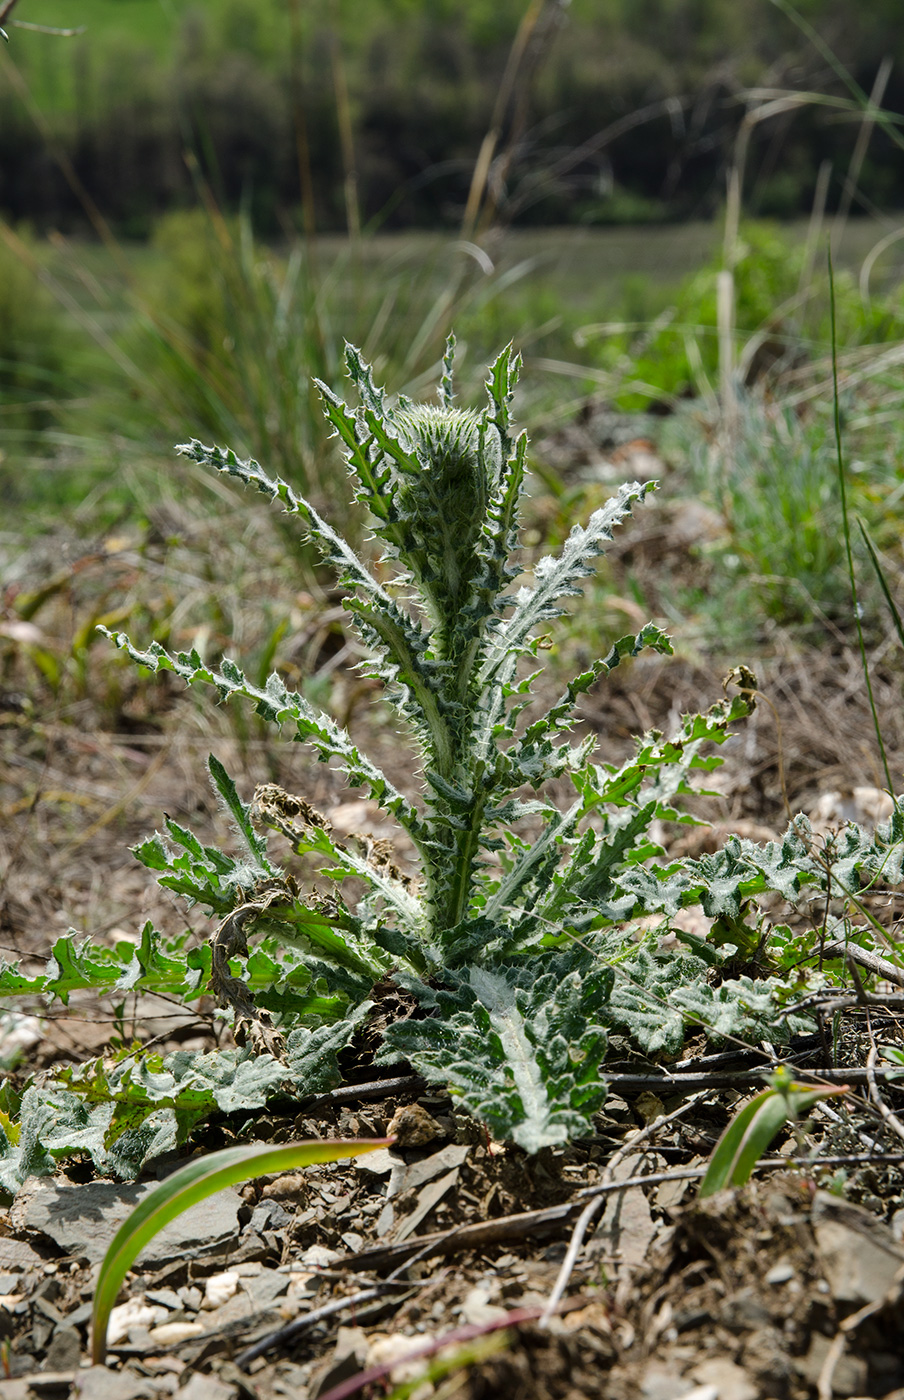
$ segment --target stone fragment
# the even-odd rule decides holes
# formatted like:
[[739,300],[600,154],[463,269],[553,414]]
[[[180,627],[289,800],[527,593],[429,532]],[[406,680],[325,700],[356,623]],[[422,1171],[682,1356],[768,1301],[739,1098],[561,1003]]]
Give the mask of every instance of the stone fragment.
[[235,1270],[211,1275],[206,1281],[202,1308],[212,1310],[218,1308],[236,1294],[239,1284],[239,1275]]
[[[178,1310],[183,1306],[179,1295],[175,1290],[168,1288],[161,1288],[146,1291],[145,1296],[146,1302],[152,1306],[160,1306],[172,1311]],[[68,1322],[72,1319],[67,1317]]]
[[29,1400],[62,1400],[66,1400],[71,1393],[75,1381],[78,1374],[76,1370],[58,1371],[43,1370],[26,1376]]
[[[839,1358],[834,1367],[832,1378],[832,1394],[843,1397],[866,1395],[868,1367],[863,1359],[845,1352]],[[824,1364],[832,1341],[821,1334],[817,1333],[812,1336],[809,1350],[805,1356],[794,1360],[795,1368],[814,1389],[818,1385]]]
[[[586,1258],[590,1261],[603,1257],[617,1260],[619,1300],[624,1301],[623,1295],[630,1286],[630,1272],[643,1263],[657,1228],[653,1220],[648,1199],[642,1187],[634,1187],[610,1196],[600,1223],[586,1248]],[[628,1179],[638,1174],[639,1160],[636,1156],[625,1158],[615,1169],[615,1180]]]
[[414,1232],[442,1197],[457,1182],[460,1169],[456,1168],[439,1179],[429,1183],[422,1189],[417,1205],[413,1211],[404,1218],[396,1229],[393,1238],[396,1243],[404,1241]]
[[350,1159],[358,1171],[379,1175],[385,1175],[391,1172],[394,1166],[399,1165],[400,1159],[395,1152],[384,1147],[371,1152],[364,1152]]
[[266,1231],[278,1231],[287,1227],[292,1223],[292,1216],[275,1200],[269,1199],[262,1202],[254,1209],[250,1223],[250,1228],[263,1236]]
[[[30,1192],[23,1209],[22,1225],[50,1238],[67,1254],[95,1263],[102,1259],[116,1230],[137,1203],[153,1187],[143,1184],[93,1182],[70,1186],[40,1180]],[[228,1187],[183,1212],[148,1243],[141,1255],[142,1264],[160,1263],[181,1258],[195,1258],[222,1248],[236,1240],[239,1232],[238,1213],[242,1200],[235,1190]]]
[[391,1194],[395,1194],[411,1188],[418,1188],[439,1176],[463,1164],[470,1150],[467,1144],[449,1144],[432,1155],[406,1167],[397,1187]]
[[18,1272],[29,1270],[39,1270],[43,1268],[44,1260],[27,1242],[3,1236],[0,1240],[0,1270]]
[[178,1393],[179,1400],[236,1400],[238,1393],[237,1387],[227,1383],[215,1376],[195,1372],[191,1376],[185,1386],[181,1387]]
[[745,1370],[727,1358],[713,1358],[696,1366],[693,1371],[694,1378],[702,1385],[711,1387],[716,1390],[719,1400],[758,1400],[760,1392],[758,1386],[753,1383]]
[[233,1267],[263,1260],[274,1254],[281,1252],[281,1243],[277,1241],[277,1236],[270,1231],[266,1239],[248,1226],[242,1233],[237,1247],[229,1250],[228,1261]]
[[112,1347],[125,1339],[133,1329],[148,1328],[163,1320],[166,1314],[165,1309],[148,1305],[142,1297],[134,1297],[113,1308],[109,1317],[107,1333],[107,1344]]
[[29,1389],[27,1382],[23,1377],[14,1379],[6,1379],[0,1382],[0,1395],[3,1400],[33,1400],[33,1393]]
[[878,1302],[887,1293],[904,1261],[904,1252],[898,1247],[888,1226],[865,1210],[822,1191],[817,1191],[812,1208],[812,1219],[816,1244],[831,1293],[836,1302],[857,1305]]
[[340,1253],[324,1246],[314,1245],[303,1251],[299,1258],[299,1263],[311,1268],[329,1268],[344,1256]]
[[680,1376],[676,1370],[653,1363],[645,1371],[640,1381],[640,1393],[644,1400],[684,1400],[693,1387],[691,1382]]
[[79,1333],[72,1327],[58,1328],[50,1342],[43,1365],[50,1371],[59,1371],[74,1370],[78,1368],[81,1360],[81,1339]]
[[464,1299],[461,1308],[461,1317],[466,1324],[477,1325],[491,1324],[505,1318],[507,1314],[507,1309],[491,1302],[492,1293],[489,1289],[483,1286],[477,1285],[469,1290]]
[[396,1148],[406,1148],[423,1146],[437,1138],[441,1131],[435,1119],[420,1105],[416,1103],[402,1106],[396,1110],[387,1128],[387,1136],[396,1137]]
[[265,1269],[255,1276],[243,1278],[240,1286],[249,1296],[255,1308],[263,1308],[268,1306],[288,1290],[290,1280],[288,1274],[272,1269]]
[[368,1352],[368,1338],[362,1328],[339,1326],[334,1351],[328,1366],[318,1379],[311,1392],[312,1400],[316,1399],[341,1383],[361,1373],[364,1367]]
[[370,1334],[366,1361],[366,1367],[393,1366],[389,1378],[393,1385],[399,1385],[418,1379],[426,1368],[426,1360],[420,1356],[412,1357],[412,1353],[419,1352],[433,1341],[433,1335],[427,1332],[415,1337],[399,1334]]
[[188,1339],[202,1335],[206,1329],[201,1323],[185,1321],[164,1322],[153,1328],[149,1334],[150,1341],[157,1346],[166,1346],[175,1345]]
[[146,1377],[142,1377],[128,1370],[115,1371],[105,1366],[92,1366],[76,1372],[72,1394],[83,1400],[151,1400],[159,1395],[158,1387]]

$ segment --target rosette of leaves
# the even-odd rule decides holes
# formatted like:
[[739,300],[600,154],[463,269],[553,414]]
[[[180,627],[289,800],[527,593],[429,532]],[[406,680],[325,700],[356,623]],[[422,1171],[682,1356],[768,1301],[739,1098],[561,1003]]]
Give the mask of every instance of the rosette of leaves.
[[[624,763],[593,762],[594,739],[570,740],[579,698],[623,661],[648,647],[668,653],[670,641],[654,623],[614,642],[609,653],[572,679],[552,705],[536,713],[532,693],[547,629],[577,595],[618,527],[652,487],[635,482],[623,486],[518,586],[519,509],[525,480],[527,437],[514,431],[511,408],[521,360],[507,347],[488,372],[486,405],[477,413],[454,404],[450,337],[437,406],[388,400],[355,349],[347,348],[347,365],[360,402],[353,410],[321,383],[325,412],[344,449],[355,491],[384,550],[375,570],[286,481],[268,478],[257,463],[193,440],[179,452],[266,494],[297,520],[339,576],[350,621],[373,657],[369,665],[410,738],[421,793],[405,794],[361,751],[349,733],[274,675],[256,686],[231,659],[209,668],[196,652],[172,654],[156,643],[142,651],[124,634],[109,634],[138,664],[251,701],[260,716],[341,766],[350,786],[363,789],[405,830],[417,854],[418,878],[406,879],[383,848],[336,839],[327,820],[301,800],[267,784],[247,806],[215,759],[211,775],[247,846],[241,862],[203,845],[175,822],[136,851],[168,887],[207,905],[220,921],[214,940],[214,985],[245,1022],[260,1033],[264,1003],[283,1027],[314,1027],[326,1017],[350,1026],[376,983],[389,975],[415,995],[420,1013],[387,1029],[381,1058],[405,1058],[431,1079],[444,1083],[497,1134],[533,1151],[583,1130],[606,1096],[602,1067],[610,1027],[628,1028],[643,1046],[675,1049],[685,1025],[657,936],[625,925],[645,910],[644,889],[654,886],[650,908],[661,908],[662,879],[639,875],[660,851],[649,835],[653,821],[684,819],[675,801],[691,790],[691,770],[719,762],[706,753],[750,707],[742,694],[684,722],[672,739],[649,733]],[[673,962],[692,1020],[717,1007],[721,1031],[763,1030],[769,987],[721,979],[717,994],[705,995],[718,951],[690,947]],[[310,981],[307,1013],[280,1015],[279,996],[254,996],[233,974],[251,931],[295,949],[295,1005]],[[298,855],[317,855],[336,893],[306,893],[270,854],[262,825],[287,835]],[[575,799],[562,808],[545,795],[552,779],[572,781]],[[343,898],[342,883],[351,876],[366,893],[353,902]],[[656,998],[672,1001],[664,1033]],[[700,892],[687,880],[681,891],[697,901]]]

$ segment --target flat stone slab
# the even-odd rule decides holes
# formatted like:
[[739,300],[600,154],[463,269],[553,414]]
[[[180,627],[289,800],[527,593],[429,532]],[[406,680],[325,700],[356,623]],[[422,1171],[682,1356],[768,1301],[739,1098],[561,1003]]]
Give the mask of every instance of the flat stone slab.
[[[67,1254],[96,1263],[102,1259],[117,1229],[138,1202],[156,1183],[88,1183],[69,1186],[39,1180],[31,1187],[17,1214],[17,1225],[45,1235]],[[238,1215],[242,1200],[233,1188],[226,1188],[192,1207],[166,1226],[143,1250],[137,1262],[158,1265],[182,1258],[192,1259],[217,1250],[237,1241],[240,1230]]]
[[0,1240],[0,1273],[26,1271],[32,1269],[38,1270],[42,1268],[45,1261],[27,1242],[3,1236]]

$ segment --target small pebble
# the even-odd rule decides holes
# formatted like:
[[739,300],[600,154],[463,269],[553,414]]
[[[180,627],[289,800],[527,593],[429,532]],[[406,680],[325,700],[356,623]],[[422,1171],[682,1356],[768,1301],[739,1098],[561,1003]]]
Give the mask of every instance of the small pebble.
[[420,1349],[432,1334],[427,1333],[414,1337],[401,1334],[372,1334],[368,1340],[369,1344],[365,1363],[367,1368],[391,1364],[392,1369],[389,1377],[392,1383],[398,1385],[419,1378],[426,1368],[426,1361],[421,1358],[405,1362],[412,1352]]
[[440,1135],[440,1129],[435,1119],[420,1105],[416,1103],[403,1106],[396,1110],[387,1128],[387,1135],[396,1138],[396,1148],[402,1148],[423,1146],[432,1141]]
[[200,1323],[173,1321],[153,1328],[149,1334],[151,1341],[157,1345],[174,1345],[194,1337],[200,1336],[205,1331],[205,1327]]
[[211,1310],[221,1306],[236,1294],[239,1282],[239,1275],[234,1270],[213,1275],[207,1279],[202,1307]]
[[261,1193],[261,1199],[280,1199],[305,1197],[309,1189],[306,1177],[301,1173],[288,1173],[265,1185]]
[[342,1258],[342,1254],[324,1246],[314,1245],[308,1248],[300,1255],[299,1262],[304,1265],[314,1268],[328,1268]]
[[770,1269],[765,1276],[765,1282],[771,1286],[778,1286],[786,1283],[794,1278],[795,1271],[792,1265],[787,1261],[780,1261]]
[[167,1314],[165,1308],[148,1306],[142,1298],[136,1297],[112,1309],[109,1317],[107,1333],[107,1343],[111,1346],[125,1339],[133,1328],[149,1328]]

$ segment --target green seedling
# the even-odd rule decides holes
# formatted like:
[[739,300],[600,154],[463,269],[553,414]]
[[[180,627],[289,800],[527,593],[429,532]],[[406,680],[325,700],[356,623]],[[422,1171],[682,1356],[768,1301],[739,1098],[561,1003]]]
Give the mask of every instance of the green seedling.
[[823,1099],[848,1093],[848,1086],[822,1086],[817,1088],[794,1081],[787,1066],[779,1066],[772,1076],[770,1086],[759,1093],[736,1114],[717,1143],[699,1191],[700,1198],[704,1199],[722,1189],[744,1185],[782,1127],[797,1120],[801,1114]]
[[95,1291],[92,1318],[92,1355],[94,1364],[101,1365],[105,1362],[107,1330],[110,1314],[125,1276],[142,1249],[168,1224],[185,1211],[223,1188],[252,1180],[259,1176],[342,1159],[389,1145],[393,1138],[366,1141],[342,1140],[297,1143],[279,1146],[257,1145],[229,1148],[205,1157],[194,1159],[149,1190],[118,1229],[102,1262]]

